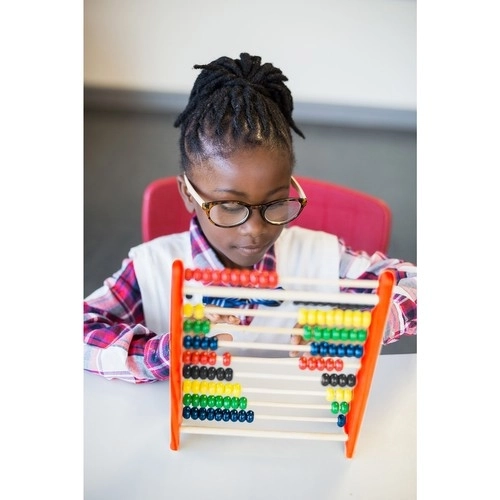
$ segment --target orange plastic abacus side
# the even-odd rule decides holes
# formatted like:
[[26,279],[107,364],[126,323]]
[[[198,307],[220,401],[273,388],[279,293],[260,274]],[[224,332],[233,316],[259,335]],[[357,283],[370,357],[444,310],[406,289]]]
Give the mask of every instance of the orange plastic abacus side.
[[170,328],[170,396],[171,418],[171,439],[170,446],[171,450],[178,450],[180,443],[180,427],[182,420],[182,374],[181,357],[183,314],[183,299],[184,267],[182,261],[176,259],[172,266],[171,295]]
[[379,301],[372,311],[371,323],[368,330],[368,334],[364,349],[364,354],[361,360],[361,366],[357,375],[357,383],[354,389],[351,407],[347,416],[345,428],[348,438],[345,444],[345,453],[347,458],[352,458],[361,426],[367,402],[373,376],[380,351],[385,327],[392,298],[395,277],[392,271],[384,271],[379,278],[379,286],[377,290]]

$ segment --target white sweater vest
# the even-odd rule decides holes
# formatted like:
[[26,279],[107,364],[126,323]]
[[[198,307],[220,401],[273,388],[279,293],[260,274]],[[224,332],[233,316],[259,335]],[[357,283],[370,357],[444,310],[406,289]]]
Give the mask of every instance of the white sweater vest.
[[[182,259],[185,268],[193,268],[189,231],[158,238],[130,249],[130,257],[134,259],[134,266],[141,292],[146,325],[151,330],[158,334],[169,333],[171,281],[172,262],[176,259]],[[275,244],[278,277],[320,278],[324,280],[338,281],[339,264],[338,241],[336,236],[318,231],[313,231],[295,226],[291,228],[285,228]],[[278,334],[258,333],[258,326],[292,328],[297,323],[296,318],[264,317],[255,316],[251,324],[251,332],[239,332],[231,331],[231,325],[212,325],[210,335],[224,332],[232,335],[234,341],[278,343],[290,343],[290,335]],[[233,349],[234,354],[254,356],[270,356],[267,351],[237,349]],[[299,306],[286,301],[277,307],[258,306],[262,308],[280,310],[298,310]],[[304,290],[308,286],[290,284],[282,288]],[[202,293],[189,299],[192,304],[201,303]],[[288,356],[288,352],[278,351],[271,356]],[[335,290],[330,286],[328,290]]]

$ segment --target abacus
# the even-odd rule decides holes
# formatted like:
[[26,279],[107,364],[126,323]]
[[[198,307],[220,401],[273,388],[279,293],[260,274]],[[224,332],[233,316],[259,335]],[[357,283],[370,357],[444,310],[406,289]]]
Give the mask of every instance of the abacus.
[[[353,457],[380,349],[393,291],[394,273],[385,270],[377,280],[338,280],[333,291],[325,291],[324,282],[317,292],[314,287],[319,280],[279,277],[276,273],[228,269],[220,270],[185,269],[182,260],[175,260],[172,264],[170,346],[170,449],[179,450],[181,433],[292,439],[310,439],[345,442],[345,457]],[[250,332],[253,325],[212,325],[207,316],[221,312],[220,308],[193,302],[199,294],[225,298],[272,300],[293,305],[287,308],[223,308],[224,314],[271,317],[282,316],[295,324],[292,328],[269,327],[269,333],[286,336],[284,343],[224,341],[212,336],[213,330]],[[237,348],[267,350],[272,356],[239,356],[231,353]],[[291,335],[300,335],[308,344],[292,345],[288,343]],[[292,351],[299,354],[295,357],[289,357]],[[272,357],[278,352],[282,357]],[[259,332],[267,330],[261,326]]]

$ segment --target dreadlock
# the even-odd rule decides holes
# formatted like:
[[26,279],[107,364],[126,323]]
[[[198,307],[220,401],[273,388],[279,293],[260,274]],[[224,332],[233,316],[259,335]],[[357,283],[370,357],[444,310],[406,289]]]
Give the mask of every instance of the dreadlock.
[[180,141],[181,163],[185,171],[192,163],[214,157],[228,157],[239,147],[253,147],[261,145],[282,148],[288,151],[293,163],[294,157],[291,129],[305,139],[304,135],[292,119],[293,103],[291,92],[284,82],[289,80],[281,71],[270,63],[261,64],[261,57],[242,52],[239,59],[221,57],[207,65],[195,65],[194,68],[202,70],[195,81],[186,107],[176,120],[173,126],[181,128]]

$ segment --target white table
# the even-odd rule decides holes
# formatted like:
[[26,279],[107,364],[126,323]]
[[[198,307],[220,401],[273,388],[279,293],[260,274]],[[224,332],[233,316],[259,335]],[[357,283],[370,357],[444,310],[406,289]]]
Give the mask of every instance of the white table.
[[85,500],[148,500],[163,499],[220,500],[272,499],[295,500],[357,499],[364,500],[411,500],[416,498],[416,353],[379,356],[367,406],[354,457],[350,459],[345,458],[343,442],[333,442],[182,434],[180,450],[170,451],[169,382],[135,385],[120,381],[110,381],[95,375],[84,373],[84,468]]

